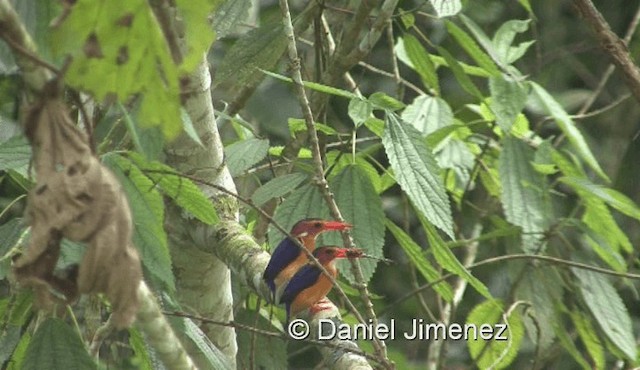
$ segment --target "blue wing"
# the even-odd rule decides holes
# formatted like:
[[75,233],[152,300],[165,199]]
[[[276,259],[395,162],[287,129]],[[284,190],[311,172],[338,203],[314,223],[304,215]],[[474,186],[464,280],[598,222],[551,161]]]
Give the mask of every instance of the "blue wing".
[[273,293],[275,291],[275,285],[274,280],[279,273],[281,271],[298,257],[301,252],[299,247],[294,241],[289,238],[286,238],[282,241],[281,241],[274,251],[268,264],[263,274],[263,278]]
[[306,264],[293,276],[287,285],[279,301],[287,304],[287,308],[294,300],[299,293],[315,284],[322,273],[315,265],[310,264]]

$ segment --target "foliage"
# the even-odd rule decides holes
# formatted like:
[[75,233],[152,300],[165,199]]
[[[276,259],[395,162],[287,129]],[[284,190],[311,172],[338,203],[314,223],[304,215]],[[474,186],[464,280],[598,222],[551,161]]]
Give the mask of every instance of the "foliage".
[[[323,175],[343,218],[354,226],[350,236],[370,257],[390,257],[396,262],[386,266],[374,258],[360,260],[361,278],[348,263],[340,264],[340,281],[360,312],[368,307],[349,285],[367,284],[374,295],[373,309],[398,322],[400,331],[413,318],[475,325],[507,323],[509,340],[446,341],[454,350],[420,353],[413,347],[427,345],[398,339],[386,342],[397,363],[422,368],[428,358],[446,366],[463,363],[481,368],[560,368],[609,368],[620,362],[629,368],[640,366],[634,325],[638,322],[637,275],[620,275],[637,271],[637,222],[640,218],[637,158],[632,155],[637,146],[630,123],[640,117],[637,104],[609,105],[625,92],[622,83],[604,90],[597,85],[607,66],[600,58],[579,58],[563,52],[569,64],[560,63],[553,54],[587,33],[549,0],[539,4],[432,0],[424,7],[395,7],[390,39],[377,43],[363,66],[348,66],[356,85],[342,84],[342,74],[328,77],[349,61],[348,55],[331,55],[325,32],[305,32],[322,23],[315,7],[296,10],[294,24],[301,39],[315,38],[315,47],[299,46],[305,87],[317,121],[324,172],[316,172],[308,129],[292,91],[291,66],[282,59],[288,43],[279,19],[271,20],[272,6],[262,5],[263,25],[245,33],[234,31],[250,11],[249,2],[226,0],[214,14],[217,1],[175,1],[178,14],[186,23],[184,59],[175,60],[166,23],[146,1],[115,2],[79,0],[70,10],[49,8],[34,15],[40,1],[29,0],[21,11],[45,58],[61,67],[67,54],[72,57],[65,80],[71,94],[88,93],[96,100],[94,138],[102,161],[114,172],[129,200],[135,226],[133,240],[142,257],[146,281],[169,303],[177,296],[169,246],[174,225],[165,225],[166,207],[178,207],[186,218],[211,226],[221,221],[209,193],[165,164],[159,142],[173,139],[182,131],[197,139],[196,130],[181,106],[181,81],[198,65],[217,33],[222,39],[207,55],[214,67],[214,104],[231,101],[245,108],[220,116],[225,161],[242,197],[251,201],[241,207],[241,221],[273,250],[284,235],[272,225],[266,230],[256,206],[273,215],[273,220],[287,230],[303,217],[333,217],[320,183]],[[31,306],[33,298],[24,292],[0,299],[0,363],[11,368],[36,368],[45,361],[52,368],[97,368],[81,340],[90,330],[81,319],[76,328],[71,319],[36,319]],[[7,287],[11,260],[30,236],[22,217],[27,192],[33,185],[29,164],[32,149],[20,133],[0,141],[0,290]],[[241,331],[238,337],[240,366],[280,367],[298,348],[259,333]],[[255,292],[236,286],[236,321],[262,330],[281,331],[282,307],[262,308]],[[134,329],[115,340],[130,353],[100,356],[100,366],[129,363],[148,369],[160,368],[143,335]],[[209,364],[229,366],[190,318],[172,320]],[[328,8],[323,10],[339,51],[342,44],[364,45],[368,26],[352,34],[358,41],[338,38],[355,20],[345,21],[341,12]],[[8,128],[17,117],[9,115],[12,89],[0,89],[0,126]],[[626,12],[599,4],[619,30],[629,22]],[[0,80],[7,81],[13,61],[0,49]],[[78,246],[63,244],[66,266],[78,260]],[[343,244],[337,232],[321,236],[320,244]],[[610,114],[588,116],[590,98]],[[310,366],[309,359],[294,355],[288,359],[291,367]],[[378,69],[391,69],[395,68],[388,80]],[[370,343],[361,339],[358,345],[369,352]],[[45,28],[59,12],[53,31]],[[213,29],[205,16],[214,13]],[[629,48],[636,51],[640,44],[634,39]]]

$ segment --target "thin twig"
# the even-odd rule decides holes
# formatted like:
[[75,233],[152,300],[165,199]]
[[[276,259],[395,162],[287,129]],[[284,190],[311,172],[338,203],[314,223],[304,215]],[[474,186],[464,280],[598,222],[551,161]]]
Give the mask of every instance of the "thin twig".
[[[283,19],[284,31],[288,41],[288,52],[295,89],[306,125],[310,143],[317,184],[334,218],[339,221],[344,221],[340,211],[330,190],[324,174],[324,169],[317,132],[313,115],[304,87],[301,73],[301,69],[291,17],[287,0],[280,0],[279,2]],[[373,321],[373,325],[377,327],[377,319],[369,295],[359,264],[356,260],[350,260],[355,279],[359,284],[358,288],[369,318]],[[385,344],[376,337],[373,342],[373,346],[382,363],[389,368],[393,368],[387,357]],[[346,295],[342,296],[360,322],[365,323],[364,319],[350,301]],[[355,247],[353,240],[347,232],[343,232],[343,239],[350,248]],[[369,2],[364,0],[362,4]]]

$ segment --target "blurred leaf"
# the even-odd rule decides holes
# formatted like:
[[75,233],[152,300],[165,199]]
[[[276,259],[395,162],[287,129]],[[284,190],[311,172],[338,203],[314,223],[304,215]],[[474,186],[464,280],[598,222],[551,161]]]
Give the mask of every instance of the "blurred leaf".
[[210,225],[218,222],[219,218],[211,200],[207,196],[204,192],[189,179],[181,176],[173,175],[176,171],[169,166],[156,161],[147,161],[139,154],[130,151],[127,155],[153,182],[163,194],[173,200],[179,206],[191,214],[203,223]]
[[453,124],[453,114],[447,102],[438,97],[433,97],[426,95],[420,95],[414,99],[412,103],[406,107],[401,116],[403,121],[412,125],[425,136],[433,133],[439,129]]
[[436,230],[422,215],[417,215],[428,237],[429,245],[436,260],[441,267],[459,276],[466,281],[483,296],[488,299],[492,298],[488,288],[479,280],[470,273],[467,269],[456,257],[440,236]]
[[235,177],[243,174],[247,170],[259,162],[267,156],[269,148],[269,141],[265,139],[250,138],[250,139],[238,141],[226,147],[224,151],[226,164],[232,176]]
[[18,344],[13,352],[10,360],[6,369],[9,370],[25,370],[24,362],[32,337],[29,332],[25,332],[20,339]]
[[267,23],[242,35],[226,53],[225,56],[219,64],[215,74],[216,84],[231,79],[236,86],[242,86],[247,84],[251,79],[256,78],[262,73],[261,70],[268,70],[273,69],[282,56],[286,49],[287,41],[280,23]]
[[591,319],[589,318],[583,313],[579,311],[572,311],[570,315],[579,335],[593,362],[595,369],[605,369],[605,354],[603,346],[594,328],[591,323]]
[[546,202],[544,195],[547,191],[545,187],[544,178],[532,168],[531,163],[534,158],[533,150],[520,140],[507,135],[502,141],[503,147],[500,157],[499,169],[502,186],[502,202],[506,218],[509,222],[522,228],[523,250],[527,253],[536,253],[543,248],[543,234],[548,225],[548,206],[544,206]]
[[51,370],[90,369],[97,369],[97,366],[85,348],[84,344],[76,331],[60,319],[54,318],[47,318],[38,328],[28,346],[22,369],[25,370],[40,370],[44,368]]
[[[237,334],[237,340],[239,349],[237,358],[239,369],[250,369],[252,364],[257,369],[285,369],[288,367],[287,358],[287,343],[279,338],[263,335],[245,330],[240,330]],[[235,315],[234,321],[253,327],[260,330],[273,330],[273,326],[267,316],[266,318],[262,311],[258,313],[244,309],[240,309]]]
[[370,118],[373,112],[373,107],[371,103],[367,100],[360,98],[355,98],[350,100],[348,108],[348,114],[354,123],[354,125],[356,128],[363,124],[366,120]]
[[[91,0],[80,0],[75,2],[69,14],[61,25],[55,29],[52,42],[59,57],[69,53],[73,58],[65,79],[73,87],[91,92],[98,101],[102,101],[108,96],[114,95],[122,102],[137,94],[141,97],[139,122],[147,127],[159,125],[167,138],[174,138],[181,130],[179,87],[179,71],[173,60],[162,31],[147,2],[142,0],[133,0],[122,3],[104,0],[98,2]],[[205,50],[199,41],[197,50],[193,48],[192,37],[199,39],[205,35],[197,35],[185,34],[188,43],[191,48],[185,60],[190,62],[195,54],[200,59]],[[205,21],[206,14],[200,12],[201,24]]]
[[[304,119],[289,118],[288,123],[290,133],[291,131],[291,136],[294,137],[296,132],[305,131],[307,130],[306,124]],[[337,131],[331,127],[323,123],[315,122],[314,126],[318,132],[324,133],[328,135],[338,135]]]
[[579,192],[585,204],[585,212],[583,216],[583,222],[591,228],[596,235],[606,239],[610,246],[616,251],[624,250],[625,252],[630,253],[633,251],[633,247],[628,237],[619,226],[613,217],[610,211],[602,200],[591,196],[585,196]]
[[368,118],[364,123],[365,127],[366,127],[377,136],[380,137],[382,136],[384,128],[384,121],[380,119],[373,117]]
[[224,0],[220,6],[216,10],[212,18],[212,24],[218,39],[226,37],[232,34],[238,26],[240,26],[246,21],[251,5],[251,0]]
[[626,307],[615,289],[604,276],[587,270],[572,268],[571,270],[578,279],[581,292],[585,302],[592,314],[604,333],[618,349],[622,351],[631,361],[635,361],[637,354],[637,350],[634,336],[632,322]]
[[517,309],[513,310],[507,318],[507,323],[503,322],[503,316],[504,306],[501,300],[487,300],[476,306],[469,314],[467,318],[467,324],[474,324],[478,329],[484,326],[492,326],[496,324],[508,325],[503,334],[509,340],[497,340],[495,337],[497,329],[494,332],[490,340],[486,340],[479,335],[477,340],[470,340],[466,341],[471,356],[474,360],[477,366],[482,369],[502,369],[508,367],[516,357],[519,351],[524,332],[521,315]]
[[307,175],[302,173],[293,173],[276,177],[260,187],[254,192],[251,198],[255,206],[259,207],[271,199],[284,196],[288,193],[293,190],[307,178]]
[[164,203],[155,183],[142,173],[138,167],[124,157],[114,154],[108,154],[103,157],[104,164],[112,170],[120,182],[129,202],[134,226],[133,243],[141,253],[141,261],[145,269],[154,279],[155,284],[160,284],[171,292],[175,291],[174,277],[171,268],[171,260],[168,248],[167,237],[163,227],[164,217]]
[[[277,207],[273,219],[281,226],[289,232],[295,223],[305,218],[319,218],[326,219],[329,215],[329,211],[317,186],[310,184],[305,184],[297,189],[292,193]],[[275,249],[278,244],[284,237],[282,233],[271,225],[268,236],[271,250]]]
[[461,10],[462,6],[460,0],[429,0],[434,9],[436,13],[437,17],[441,18],[455,15]]
[[395,111],[404,108],[405,106],[403,103],[392,97],[382,92],[375,92],[370,96],[368,100],[373,106],[373,107],[378,109]]
[[0,171],[5,171],[9,169],[13,169],[26,175],[32,154],[30,145],[24,135],[17,135],[1,143],[0,144]]
[[136,363],[138,367],[138,370],[154,370],[154,365],[151,356],[149,356],[148,350],[143,336],[137,329],[133,328],[129,328],[129,343],[135,354]]
[[429,54],[415,37],[410,34],[405,34],[403,37],[405,51],[412,63],[412,65],[415,70],[421,77],[425,85],[435,90],[439,96],[440,91],[439,82],[435,67],[430,58]]
[[497,63],[504,68],[504,65],[502,64],[502,60],[498,55],[493,43],[480,27],[471,19],[463,14],[458,15],[464,24],[471,32],[478,42],[487,52],[493,61]]
[[592,183],[586,179],[568,177],[564,177],[560,179],[560,181],[567,184],[576,189],[583,190],[587,194],[597,197],[612,207],[624,214],[637,220],[640,220],[640,208],[629,198],[625,195],[613,189],[608,188]]
[[484,100],[483,95],[463,69],[460,65],[458,61],[445,49],[441,47],[437,47],[438,53],[446,60],[447,64],[453,73],[456,79],[460,84],[464,90],[481,101]]
[[198,64],[202,62],[203,58],[203,53],[206,53],[214,40],[214,32],[208,17],[221,2],[221,0],[175,0],[175,4],[182,22],[183,32],[182,36],[184,57],[180,66],[181,73],[189,73],[195,69]]
[[491,75],[496,76],[500,75],[500,71],[490,57],[486,54],[484,52],[468,34],[454,23],[446,20],[446,24],[449,34],[453,36],[461,47],[472,57],[477,64]]
[[[351,92],[333,87],[313,82],[307,81],[303,81],[304,87],[320,92],[326,93],[326,94],[338,96],[349,99],[356,99],[361,97]],[[267,75],[275,78],[284,82],[293,83],[293,81],[291,78],[272,72],[263,69],[262,72]]]
[[419,211],[424,215],[436,226],[445,232],[450,238],[454,239],[452,216],[448,198],[440,175],[440,171],[433,154],[426,145],[420,133],[413,127],[401,121],[400,117],[391,112],[387,112],[385,129],[382,138],[382,142],[392,167],[395,173],[397,181]]
[[531,82],[534,94],[540,99],[549,114],[553,117],[560,128],[567,137],[574,148],[585,162],[604,180],[610,181],[608,177],[601,168],[584,138],[582,134],[576,127],[571,118],[557,102],[543,87],[534,82]]
[[491,111],[495,114],[497,123],[505,133],[509,133],[514,122],[525,106],[528,94],[525,83],[514,81],[501,75],[489,78],[489,87],[491,94]]
[[580,351],[576,346],[573,340],[570,335],[567,331],[558,320],[554,324],[554,329],[557,336],[561,344],[564,348],[571,356],[582,368],[584,370],[592,370],[592,366],[587,362]]
[[558,282],[563,280],[553,267],[545,266],[538,266],[534,269],[530,269],[527,273],[522,275],[522,281],[520,287],[515,293],[518,300],[530,302],[532,306],[527,311],[523,318],[523,321],[528,333],[530,340],[538,346],[542,352],[546,350],[554,343],[555,335],[553,324],[556,319],[556,307],[561,304],[563,297],[563,284]]
[[505,64],[511,64],[522,57],[526,52],[528,48],[532,45],[534,41],[523,42],[515,46],[511,46],[517,34],[527,31],[530,20],[510,20],[501,25],[495,34],[492,42],[495,47],[499,59]]
[[[411,237],[387,218],[386,225],[406,254],[411,262],[428,282],[432,282],[441,278],[441,274],[434,268],[424,254],[420,246],[411,239]],[[445,280],[434,285],[433,288],[443,299],[449,302],[453,299],[453,293],[451,287]]]
[[[354,226],[351,231],[356,247],[361,248],[368,254],[375,257],[383,257],[384,236],[385,232],[384,225],[385,218],[382,206],[382,201],[376,192],[367,173],[358,165],[349,165],[330,181],[330,186],[343,218]],[[375,270],[378,260],[364,258],[359,260],[365,284],[369,281]],[[351,284],[356,282],[350,268],[351,264],[347,261],[338,261],[340,272]],[[343,243],[339,233],[328,233],[322,236],[325,243],[337,245],[342,245]]]
[[182,107],[180,111],[183,125],[184,132],[196,143],[201,146],[203,145],[190,117],[186,110]]

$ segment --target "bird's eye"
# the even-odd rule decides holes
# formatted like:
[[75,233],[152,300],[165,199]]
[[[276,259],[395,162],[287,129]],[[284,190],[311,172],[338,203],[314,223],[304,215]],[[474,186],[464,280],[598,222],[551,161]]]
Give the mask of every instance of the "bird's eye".
[[320,228],[322,227],[322,223],[318,222],[317,221],[314,225],[315,228]]

